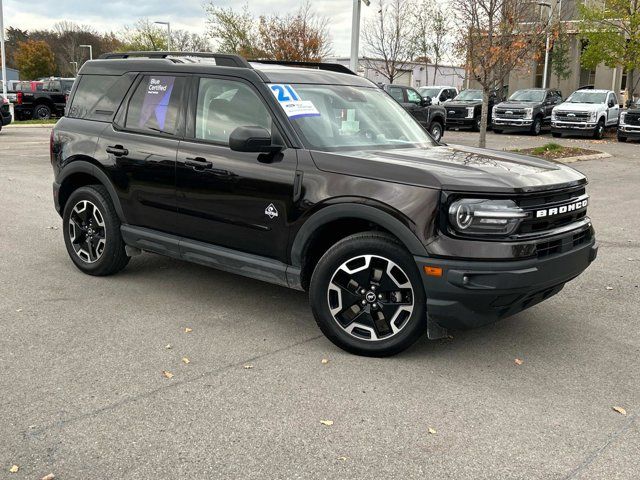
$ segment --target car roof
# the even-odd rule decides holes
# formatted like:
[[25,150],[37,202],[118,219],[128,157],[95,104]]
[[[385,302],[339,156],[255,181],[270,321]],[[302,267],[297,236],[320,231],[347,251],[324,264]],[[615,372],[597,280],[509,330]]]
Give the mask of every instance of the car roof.
[[456,87],[449,85],[424,85],[418,88],[447,88],[456,89]]
[[579,89],[575,91],[587,91],[590,93],[609,93],[613,92],[611,90],[601,89],[590,89],[582,88],[584,89]]

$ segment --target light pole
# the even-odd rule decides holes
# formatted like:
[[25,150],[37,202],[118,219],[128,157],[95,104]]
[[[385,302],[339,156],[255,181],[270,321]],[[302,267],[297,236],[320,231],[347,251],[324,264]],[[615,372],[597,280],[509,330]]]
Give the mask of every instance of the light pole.
[[543,75],[542,88],[547,88],[547,83],[549,66],[550,54],[550,28],[553,10],[551,4],[544,2],[538,2],[538,5],[549,8],[549,13],[548,22],[546,28],[546,36],[545,57],[544,70]]
[[3,98],[7,98],[7,87],[6,89],[7,81],[6,63],[5,50],[5,37],[3,21],[3,9],[2,0],[0,0],[0,53],[2,80],[2,92]]
[[93,60],[92,47],[92,45],[79,45],[80,48],[89,48],[90,60]]
[[156,21],[153,23],[161,25],[166,25],[167,27],[167,51],[171,51],[171,35],[170,22],[160,21]]
[[360,31],[361,3],[365,3],[366,7],[370,5],[370,0],[353,0],[352,27],[351,44],[350,69],[357,74],[358,64],[359,43]]

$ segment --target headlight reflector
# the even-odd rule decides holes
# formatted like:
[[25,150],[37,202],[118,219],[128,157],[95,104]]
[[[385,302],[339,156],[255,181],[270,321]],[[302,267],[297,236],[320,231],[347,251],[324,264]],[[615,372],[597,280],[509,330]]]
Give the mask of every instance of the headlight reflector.
[[525,108],[525,116],[524,118],[528,120],[532,119],[533,112],[533,108]]
[[474,116],[475,108],[473,107],[467,107],[467,118],[473,118]]
[[590,122],[595,122],[597,119],[598,112],[591,112],[590,115]]
[[626,118],[627,112],[621,112],[620,115],[619,123],[621,124],[625,124],[625,120]]
[[456,200],[450,205],[448,213],[450,226],[457,232],[472,235],[508,235],[514,232],[522,219],[529,215],[512,200],[466,199]]

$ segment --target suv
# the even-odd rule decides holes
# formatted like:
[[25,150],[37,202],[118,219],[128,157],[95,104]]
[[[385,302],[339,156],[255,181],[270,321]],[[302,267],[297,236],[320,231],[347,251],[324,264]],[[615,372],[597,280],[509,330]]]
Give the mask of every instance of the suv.
[[556,106],[552,112],[552,136],[561,137],[563,133],[575,135],[584,135],[599,139],[603,138],[606,128],[618,126],[620,110],[615,92],[608,90],[583,89],[576,91],[562,103]]
[[451,100],[457,96],[459,92],[457,88],[449,86],[423,86],[418,88],[418,92],[424,97],[430,97],[433,105],[440,105]]
[[429,338],[442,338],[450,327],[476,327],[516,313],[554,295],[592,263],[598,250],[587,210],[586,178],[571,167],[511,153],[437,144],[406,111],[376,85],[340,65],[304,63],[299,67],[247,61],[236,55],[153,52],[108,54],[84,64],[72,91],[67,113],[51,131],[51,162],[54,170],[53,199],[62,218],[65,246],[75,266],[89,275],[109,275],[124,269],[131,256],[147,251],[174,257],[308,292],[312,311],[322,332],[339,347],[358,354],[384,357],[404,350],[426,331]]
[[515,91],[507,101],[497,104],[493,109],[493,131],[498,134],[504,131],[528,131],[534,135],[539,135],[544,127],[550,127],[552,110],[557,104],[562,102],[562,95],[559,90],[535,88]]
[[431,98],[422,96],[417,90],[410,87],[390,84],[384,84],[380,87],[391,95],[399,103],[430,133],[435,140],[439,142],[442,138],[446,124],[446,113],[444,108],[440,106],[431,104]]
[[629,139],[640,139],[640,108],[629,108],[628,110],[621,112],[617,134],[617,138],[619,142],[625,142]]

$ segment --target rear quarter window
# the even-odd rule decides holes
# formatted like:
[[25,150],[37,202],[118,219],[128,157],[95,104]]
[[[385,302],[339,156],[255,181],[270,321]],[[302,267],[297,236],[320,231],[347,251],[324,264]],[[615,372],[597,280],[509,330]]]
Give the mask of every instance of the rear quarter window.
[[130,74],[123,75],[83,75],[77,80],[78,84],[69,109],[67,116],[73,118],[111,122],[116,112],[132,83],[135,76]]

